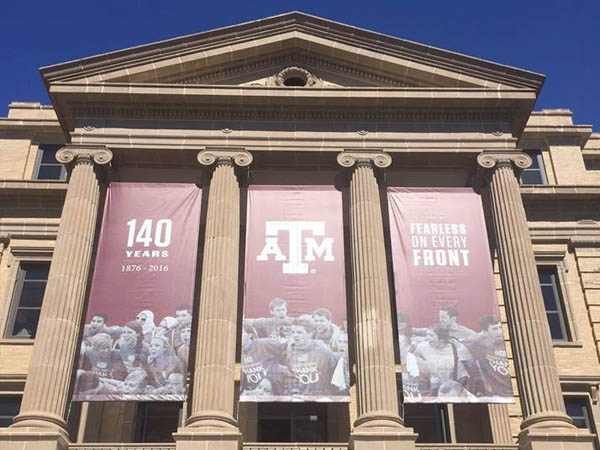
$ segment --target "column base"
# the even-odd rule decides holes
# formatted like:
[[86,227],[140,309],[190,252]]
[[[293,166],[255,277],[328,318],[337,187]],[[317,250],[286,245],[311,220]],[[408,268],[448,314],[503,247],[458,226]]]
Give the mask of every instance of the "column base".
[[177,433],[172,434],[176,443],[176,450],[240,450],[242,447],[242,436],[239,430],[216,427],[207,427],[195,428],[186,427],[178,429]]
[[415,442],[418,436],[412,429],[404,426],[399,416],[380,415],[371,413],[356,420],[354,429],[350,436],[349,443],[350,450],[412,450],[416,449]]
[[587,429],[572,428],[538,428],[532,427],[520,432],[518,440],[519,450],[552,450],[556,449],[565,450],[594,450],[594,436],[590,434]]
[[178,429],[177,433],[173,434],[176,444],[176,450],[238,450],[242,448],[242,436],[235,420],[231,415],[218,411],[204,411],[201,413],[190,416],[186,422],[186,426]]
[[0,448],[3,450],[67,450],[70,442],[68,437],[64,432],[39,428],[17,427],[11,427],[0,429]]

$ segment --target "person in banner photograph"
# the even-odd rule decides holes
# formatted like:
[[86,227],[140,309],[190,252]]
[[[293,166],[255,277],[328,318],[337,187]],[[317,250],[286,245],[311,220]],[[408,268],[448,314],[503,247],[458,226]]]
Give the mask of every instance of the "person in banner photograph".
[[81,347],[81,354],[75,390],[75,397],[80,400],[106,400],[124,398],[135,400],[153,400],[158,395],[171,396],[183,400],[191,334],[191,320],[190,307],[186,305],[177,307],[174,316],[164,316],[158,326],[154,325],[154,313],[149,310],[142,311],[133,319],[121,326],[117,325],[108,326],[106,313],[92,313],[90,323],[85,326]]
[[448,330],[450,338],[451,338],[459,342],[465,342],[474,337],[476,333],[472,330],[458,323],[458,312],[455,306],[451,305],[445,305],[440,308],[438,316],[439,318],[439,324],[444,328]]
[[458,312],[454,306],[446,305],[439,308],[438,321],[427,328],[411,328],[409,315],[402,313],[398,313],[398,335],[401,360],[403,367],[403,380],[405,401],[421,402],[475,402],[480,401],[503,402],[512,400],[512,392],[508,364],[500,320],[498,316],[489,314],[482,316],[479,322],[481,332],[476,332],[457,323]]
[[480,320],[481,332],[466,343],[467,347],[476,360],[482,372],[484,385],[483,390],[487,396],[512,398],[512,389],[509,368],[509,364],[505,346],[501,322],[498,316],[492,315],[485,315]]
[[278,339],[257,337],[254,329],[245,318],[242,329],[242,367],[241,392],[243,396],[255,396],[260,397],[284,394],[285,379],[290,379],[291,375],[285,364],[285,353],[289,343]]
[[123,327],[120,335],[117,341],[117,350],[126,369],[128,374],[140,369],[147,371],[148,346],[145,344],[142,327],[137,321],[130,321]]
[[116,326],[107,327],[108,316],[104,313],[97,313],[92,316],[89,324],[84,324],[84,329],[83,338],[86,339],[96,334],[101,333],[105,333],[110,335],[113,339],[117,337],[120,333],[120,327]]
[[278,317],[262,318],[244,318],[242,330],[242,374],[240,400],[245,401],[290,401],[313,398],[341,398],[347,396],[350,383],[348,356],[348,335],[343,329],[333,323],[331,312],[325,308],[318,308],[311,314],[302,314],[296,318],[292,318],[287,315],[287,306],[277,297],[270,305],[271,314],[277,313]]
[[290,325],[292,320],[289,316],[288,318],[287,303],[283,298],[276,298],[271,300],[269,304],[269,309],[272,317],[266,318],[248,319],[248,324],[252,326],[259,337],[262,338],[287,339],[290,333]]
[[337,340],[340,334],[340,328],[332,322],[332,314],[327,308],[319,308],[312,313],[312,323],[314,330],[313,338],[321,341],[331,348],[335,348],[337,345]]
[[288,352],[287,365],[295,377],[295,382],[291,390],[291,394],[318,396],[338,395],[340,389],[333,382],[333,375],[339,359],[331,349],[320,341],[313,338],[313,326],[308,320],[297,319],[292,322],[291,329],[291,343]]

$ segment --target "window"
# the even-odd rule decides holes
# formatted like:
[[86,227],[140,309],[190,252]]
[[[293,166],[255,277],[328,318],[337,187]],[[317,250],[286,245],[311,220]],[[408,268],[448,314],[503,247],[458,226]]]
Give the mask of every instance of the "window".
[[296,404],[282,403],[259,403],[258,408],[258,441],[263,442],[328,442],[327,427],[327,405],[316,403],[300,403]]
[[64,165],[60,163],[56,160],[56,153],[63,145],[40,145],[35,174],[35,178],[39,180],[62,180],[66,178],[66,171]]
[[14,417],[19,413],[21,402],[21,396],[0,396],[0,428],[10,426]]
[[[596,435],[596,431],[593,420],[587,396],[564,396],[565,407],[567,414],[573,421],[573,423],[577,428],[588,429],[592,435]],[[598,447],[597,435],[594,440],[594,445],[597,450]]]
[[415,433],[418,433],[417,443],[446,443],[450,442],[450,436],[447,410],[445,406],[440,404],[404,404],[404,422],[407,427],[412,427]]
[[529,168],[525,169],[521,172],[521,176],[520,180],[522,185],[543,185],[547,184],[547,180],[544,168],[542,154],[540,150],[523,150],[523,152],[528,154],[533,160],[532,164]]
[[566,324],[565,318],[564,303],[560,292],[556,266],[538,266],[538,273],[548,322],[550,329],[552,339],[566,341],[570,340],[570,338]]
[[50,263],[22,263],[19,269],[14,294],[13,310],[7,331],[7,337],[14,338],[18,338],[33,339],[35,336],[45,290],[48,278],[49,267]]
[[136,429],[136,442],[173,442],[173,438],[172,434],[177,431],[182,405],[180,402],[144,402],[138,404],[138,415]]

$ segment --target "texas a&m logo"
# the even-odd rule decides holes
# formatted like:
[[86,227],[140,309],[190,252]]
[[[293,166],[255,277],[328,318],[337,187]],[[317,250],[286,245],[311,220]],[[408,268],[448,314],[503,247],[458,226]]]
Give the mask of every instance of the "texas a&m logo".
[[[282,273],[287,274],[309,274],[309,266],[307,263],[319,259],[323,261],[334,261],[333,250],[334,237],[325,237],[325,222],[319,221],[267,221],[265,228],[265,244],[260,254],[256,257],[256,261],[269,261],[271,256],[276,261],[282,261]],[[289,248],[282,251],[279,245],[278,237],[280,233],[288,233],[289,241]],[[322,237],[319,241],[314,237]],[[314,274],[314,269],[310,271]],[[283,252],[287,250],[287,254]]]

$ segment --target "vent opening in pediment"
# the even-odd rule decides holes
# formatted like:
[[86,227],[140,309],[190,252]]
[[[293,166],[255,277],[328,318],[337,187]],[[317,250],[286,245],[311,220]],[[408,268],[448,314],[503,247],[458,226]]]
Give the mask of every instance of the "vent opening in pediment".
[[300,77],[290,76],[286,78],[285,78],[283,82],[284,85],[290,87],[302,87],[306,85],[307,81],[304,77]]

